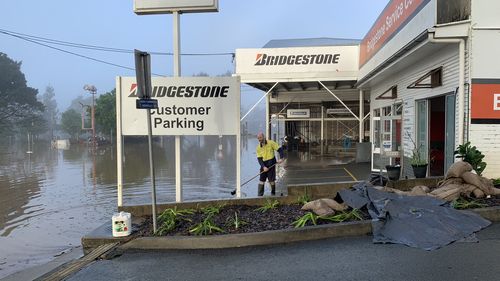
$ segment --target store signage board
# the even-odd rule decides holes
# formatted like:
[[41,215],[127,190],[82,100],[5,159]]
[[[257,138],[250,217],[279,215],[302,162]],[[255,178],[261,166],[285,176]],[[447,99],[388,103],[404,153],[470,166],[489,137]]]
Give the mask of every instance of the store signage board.
[[175,12],[190,13],[214,12],[218,12],[218,0],[152,0],[134,0],[134,12],[139,15],[156,14],[166,14]]

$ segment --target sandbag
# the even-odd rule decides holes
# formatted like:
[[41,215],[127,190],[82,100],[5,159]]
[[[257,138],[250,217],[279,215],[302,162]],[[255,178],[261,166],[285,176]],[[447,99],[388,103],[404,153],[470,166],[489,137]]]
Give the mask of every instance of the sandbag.
[[466,197],[470,197],[470,195],[477,187],[473,185],[465,183],[466,184],[463,184],[461,192],[461,195]]
[[314,212],[316,214],[322,216],[327,215],[331,215],[335,213],[335,211],[326,204],[327,203],[320,199],[306,203],[301,209],[304,210],[310,210]]
[[447,192],[450,190],[459,189],[462,187],[462,184],[450,184],[443,186],[436,189],[429,193],[436,196],[442,193]]
[[488,179],[484,177],[480,177],[480,179],[484,187],[485,186],[488,190],[489,191],[488,195],[500,195],[500,189],[496,188],[495,187],[492,181],[493,180]]
[[485,197],[485,193],[480,189],[476,187],[473,191],[474,197],[477,198],[483,198]]
[[460,197],[461,189],[462,186],[458,185],[450,185],[445,187],[454,187],[445,191],[435,194],[437,198],[444,199],[442,200],[448,201],[452,201],[459,198]]
[[482,181],[480,176],[471,172],[466,172],[462,174],[462,178],[466,183],[474,185],[481,189],[485,194],[490,194],[491,192],[490,188],[494,186],[493,185],[489,186],[488,183]]
[[413,187],[410,193],[410,195],[417,196],[423,196],[428,194],[430,190],[429,187],[425,186],[417,186]]
[[322,198],[324,199],[318,199],[320,200],[327,204],[327,206],[336,211],[343,211],[347,209],[348,208],[345,204],[341,204],[336,201],[332,199],[326,198]]
[[467,162],[463,161],[458,161],[451,165],[446,174],[445,179],[452,178],[454,177],[455,178],[461,177],[462,174],[466,172],[469,172],[473,170],[472,166]]
[[464,182],[462,178],[460,177],[450,177],[452,178],[445,179],[439,182],[437,186],[440,187],[451,184],[463,184]]

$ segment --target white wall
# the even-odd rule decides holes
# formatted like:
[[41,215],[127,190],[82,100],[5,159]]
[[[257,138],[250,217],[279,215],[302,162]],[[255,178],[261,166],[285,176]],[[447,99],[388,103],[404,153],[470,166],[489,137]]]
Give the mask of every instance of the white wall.
[[[413,146],[405,131],[409,131],[413,139],[415,139],[415,101],[454,92],[458,85],[458,44],[445,45],[431,56],[421,59],[418,63],[410,65],[402,71],[381,83],[374,85],[371,89],[371,109],[387,106],[399,101],[403,101],[403,126],[402,130],[403,138],[403,152],[405,157],[410,157]],[[440,66],[444,67],[443,68],[442,86],[431,89],[407,89],[407,86],[411,84],[430,70]],[[398,86],[398,100],[375,100],[375,98],[394,85]],[[457,135],[458,130],[456,127],[455,131]],[[456,134],[455,139],[458,139]]]
[[[472,26],[471,55],[471,75],[472,79],[500,79],[500,19],[499,15],[500,7],[500,1],[486,0],[472,0],[471,15]],[[484,177],[496,178],[500,177],[500,159],[498,156],[500,153],[500,124],[470,124],[469,137],[470,143],[478,148],[486,157],[482,160],[488,164],[483,173]]]
[[487,167],[483,172],[483,176],[490,178],[496,178],[500,177],[500,159],[498,156],[500,153],[500,125],[494,124],[471,124],[469,133],[470,137],[469,139],[472,145],[477,147],[486,157],[482,160],[487,163]]

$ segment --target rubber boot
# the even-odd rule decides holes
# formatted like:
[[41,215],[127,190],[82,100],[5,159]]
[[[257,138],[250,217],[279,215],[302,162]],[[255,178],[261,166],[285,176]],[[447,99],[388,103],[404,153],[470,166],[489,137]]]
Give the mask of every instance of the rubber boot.
[[274,196],[275,196],[276,192],[275,194],[276,188],[276,187],[275,183],[272,183],[270,184],[271,188],[271,195]]
[[258,187],[258,196],[263,196],[264,192],[264,184],[260,184],[259,182]]

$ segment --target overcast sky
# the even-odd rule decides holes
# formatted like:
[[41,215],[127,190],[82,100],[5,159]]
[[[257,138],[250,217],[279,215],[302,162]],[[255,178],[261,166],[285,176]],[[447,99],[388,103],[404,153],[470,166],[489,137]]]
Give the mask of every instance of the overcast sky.
[[[358,39],[363,38],[389,0],[219,0],[219,13],[189,14],[181,15],[181,53],[232,53],[238,48],[260,48],[272,39],[311,38],[324,37]],[[172,52],[172,15],[147,15],[139,16],[133,13],[133,0],[87,0],[83,1],[57,0],[1,0],[0,32],[13,32],[67,42],[131,50],[135,48],[151,52]],[[85,84],[96,85],[99,95],[115,88],[115,76],[135,76],[133,71],[83,58],[0,33],[0,51],[16,61],[22,61],[22,70],[30,86],[38,89],[41,96],[48,84],[54,87],[60,112],[65,110],[76,96],[88,94],[82,89]],[[201,72],[216,75],[235,70],[231,55],[216,56],[183,56],[181,60],[182,75],[189,76]],[[134,68],[133,54],[98,51],[50,44],[54,47],[114,64]],[[152,73],[172,75],[173,63],[171,56],[155,55],[152,59]]]

